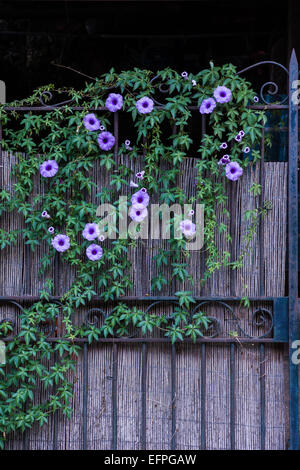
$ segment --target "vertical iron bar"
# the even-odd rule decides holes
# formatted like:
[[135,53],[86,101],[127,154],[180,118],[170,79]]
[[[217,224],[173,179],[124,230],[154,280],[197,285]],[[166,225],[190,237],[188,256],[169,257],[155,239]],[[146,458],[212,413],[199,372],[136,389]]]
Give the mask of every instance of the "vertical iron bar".
[[206,347],[205,343],[202,343],[201,346],[201,450],[205,450],[206,448],[206,418],[205,414],[206,412]]
[[83,416],[82,437],[82,450],[86,450],[87,448],[87,405],[88,383],[87,361],[87,343],[84,343],[83,352],[83,410],[82,414]]
[[259,450],[265,450],[265,348],[264,344],[261,344],[260,347],[260,397],[261,419],[261,449]]
[[142,390],[141,399],[141,446],[142,450],[146,450],[146,389],[147,367],[147,348],[146,343],[142,343],[142,369],[141,386]]
[[230,347],[230,448],[231,450],[235,450],[235,419],[236,413],[235,404],[236,406],[235,399],[235,344],[231,342]]
[[[53,435],[52,450],[57,450],[57,410],[53,415]],[[58,353],[54,352],[54,364],[56,364],[57,358],[57,354]],[[54,383],[53,388],[53,393],[55,396],[56,392],[56,386]]]
[[201,131],[201,137],[203,140],[203,137],[206,132],[206,119],[204,114],[202,114]]
[[176,398],[176,355],[175,346],[176,345],[172,344],[171,349],[171,391],[172,401],[171,432],[171,450],[175,450],[176,448],[176,402],[175,404]]
[[118,356],[117,345],[115,342],[113,345],[113,353],[112,376],[112,429],[112,444],[111,449],[116,451],[117,447],[117,366]]
[[[60,268],[59,270],[60,262],[60,258],[57,252],[54,259],[54,291],[55,295],[59,295],[59,276]],[[57,450],[57,440],[58,432],[57,434],[58,423],[58,419],[57,415],[58,411],[56,411],[53,415],[53,439],[52,448],[53,450]],[[60,329],[60,324],[59,319],[58,317],[56,336],[60,336],[61,332],[59,331]],[[57,355],[55,351],[54,356],[54,363],[56,363],[57,359]],[[56,394],[56,386],[54,383],[53,389],[53,393]]]
[[[29,441],[28,430],[25,429],[24,433],[23,434],[23,450],[29,450]],[[25,413],[26,411],[26,406],[25,408]]]
[[118,112],[115,112],[114,115],[114,135],[115,139],[114,152],[115,161],[116,161],[118,156],[119,138],[119,119]]
[[298,64],[295,52],[293,48],[289,66],[289,137],[288,182],[288,284],[289,306],[289,410],[290,432],[290,450],[298,450],[299,444],[298,394],[298,366],[292,362],[292,357],[293,351],[292,346],[293,342],[299,338],[297,315],[298,277],[298,103],[293,102],[292,96],[295,89],[292,83],[298,79]]
[[[260,261],[259,270],[260,268],[259,295],[264,297],[265,285],[265,276],[264,253],[264,245],[263,241],[264,229],[264,224],[263,217],[261,217],[259,223],[259,231],[258,235],[259,243],[259,253]],[[264,201],[264,177],[265,173],[264,160],[265,131],[264,126],[262,130],[261,151],[261,156],[259,176],[260,180],[261,189],[261,193],[259,199],[259,204],[261,208]]]

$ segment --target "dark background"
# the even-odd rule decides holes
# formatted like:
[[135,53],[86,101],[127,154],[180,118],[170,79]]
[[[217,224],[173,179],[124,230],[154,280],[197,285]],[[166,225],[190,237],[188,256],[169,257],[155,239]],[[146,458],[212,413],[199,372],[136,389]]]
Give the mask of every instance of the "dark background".
[[[37,86],[53,83],[57,86],[70,85],[80,89],[87,79],[69,70],[52,65],[57,64],[72,67],[94,77],[114,67],[118,71],[138,67],[155,70],[170,66],[180,72],[184,70],[195,72],[207,66],[211,59],[217,64],[232,62],[240,69],[261,60],[274,60],[286,65],[292,47],[297,47],[298,6],[296,1],[277,2],[263,1],[167,1],[150,2],[141,0],[137,2],[120,1],[0,1],[0,79],[6,81],[7,101],[27,97]],[[258,84],[269,78],[270,68],[263,67],[248,77]],[[285,79],[278,70],[278,82]]]

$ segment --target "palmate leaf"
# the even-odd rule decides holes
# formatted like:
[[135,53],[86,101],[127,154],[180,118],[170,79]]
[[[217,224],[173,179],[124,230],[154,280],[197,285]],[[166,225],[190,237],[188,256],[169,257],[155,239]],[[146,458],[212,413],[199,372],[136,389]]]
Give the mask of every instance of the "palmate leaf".
[[[75,340],[79,336],[91,343],[98,340],[100,336],[127,335],[133,326],[143,335],[150,334],[157,328],[174,343],[187,337],[195,341],[210,324],[204,312],[197,312],[191,316],[195,301],[192,292],[180,288],[175,294],[178,301],[171,316],[147,314],[135,306],[119,302],[102,325],[76,326],[77,308],[86,306],[95,295],[106,301],[115,301],[125,295],[132,286],[130,272],[132,251],[142,240],[107,240],[103,245],[103,257],[97,262],[87,260],[85,252],[90,243],[101,242],[83,240],[82,233],[86,223],[97,222],[96,211],[98,204],[110,203],[116,207],[119,195],[128,190],[130,180],[135,178],[134,171],[145,171],[144,181],[138,181],[139,187],[145,186],[151,198],[156,194],[161,203],[195,204],[201,201],[205,207],[205,236],[206,270],[201,276],[201,283],[224,264],[234,269],[241,267],[258,222],[271,208],[265,204],[255,212],[246,212],[249,229],[242,241],[245,247],[237,260],[231,261],[229,251],[219,252],[215,242],[216,233],[230,241],[230,235],[224,222],[219,223],[216,216],[216,207],[229,222],[230,214],[226,206],[227,199],[224,187],[224,171],[218,164],[221,142],[226,141],[230,146],[231,159],[238,162],[245,168],[252,163],[241,154],[244,147],[249,145],[254,163],[260,159],[260,153],[255,149],[260,138],[265,115],[248,107],[255,95],[249,83],[238,76],[232,63],[217,68],[211,61],[208,68],[196,74],[189,74],[186,80],[179,74],[168,68],[157,73],[157,79],[151,71],[136,69],[117,73],[112,69],[82,90],[63,88],[57,91],[73,99],[72,104],[83,108],[79,112],[68,105],[37,114],[29,112],[21,116],[0,109],[4,135],[3,148],[18,158],[12,170],[14,178],[12,189],[3,188],[0,193],[2,212],[16,212],[25,222],[25,229],[0,232],[0,247],[4,249],[15,244],[23,236],[24,243],[35,250],[40,246],[45,253],[40,260],[40,271],[51,277],[52,258],[59,259],[60,270],[71,265],[75,278],[57,304],[52,302],[54,278],[41,289],[41,299],[20,315],[21,326],[18,336],[6,345],[8,367],[6,373],[0,366],[0,448],[4,445],[4,435],[17,429],[24,430],[37,422],[42,426],[52,413],[60,410],[68,417],[71,411],[69,404],[72,393],[72,373],[78,350]],[[88,132],[82,123],[83,117],[92,109],[103,107],[110,89],[123,94],[124,111],[133,125],[121,133],[115,148],[107,152],[100,151],[97,141],[97,132]],[[193,281],[189,273],[186,240],[170,238],[167,249],[159,249],[153,258],[158,272],[152,279],[152,292],[161,292],[169,283],[167,272],[180,284]],[[193,116],[188,108],[192,103],[200,107],[203,99],[213,96],[214,89],[221,84],[230,88],[233,96],[230,103],[217,105],[213,113],[207,116],[207,133],[192,136],[190,132]],[[192,199],[188,198],[184,188],[178,187],[185,159],[191,156],[191,148],[201,156],[194,165],[195,181],[188,184],[194,188]],[[151,114],[140,114],[136,107],[136,100],[144,96],[154,99],[160,86],[160,79],[168,89],[164,106],[156,106]],[[44,159],[55,159],[60,167],[57,176],[41,181],[45,191],[35,195],[40,165]],[[56,253],[51,243],[53,236],[48,231],[49,224],[55,228],[55,233],[66,233],[71,239],[70,249],[63,253]],[[40,329],[44,321],[61,323],[61,339],[50,343]],[[32,392],[37,376],[42,382],[47,392],[36,405],[32,403]],[[17,105],[38,105],[40,92],[56,90],[52,84],[34,92],[32,96]],[[103,126],[113,132],[113,113],[94,111]],[[93,172],[105,176],[106,183],[97,187],[91,176]],[[250,193],[255,198],[261,194],[261,187],[254,182]],[[241,144],[233,140],[240,129],[246,132]],[[2,323],[1,332],[10,334],[11,324]],[[128,151],[121,139],[131,139],[132,150]],[[40,215],[43,210],[49,211],[51,219],[43,220]],[[114,158],[118,154],[118,165]]]

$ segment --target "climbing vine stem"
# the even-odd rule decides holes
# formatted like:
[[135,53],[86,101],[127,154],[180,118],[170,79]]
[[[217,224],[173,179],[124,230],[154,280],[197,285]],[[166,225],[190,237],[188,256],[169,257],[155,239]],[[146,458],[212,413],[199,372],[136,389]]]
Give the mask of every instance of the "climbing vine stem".
[[[227,206],[227,184],[235,185],[247,166],[256,164],[260,157],[258,146],[265,120],[264,113],[251,108],[255,95],[249,83],[237,75],[233,64],[216,67],[210,62],[210,68],[194,75],[180,74],[168,68],[157,73],[136,69],[118,74],[113,70],[78,91],[71,88],[55,89],[54,85],[45,86],[35,91],[30,98],[10,104],[10,108],[40,106],[40,96],[45,102],[52,93],[72,102],[60,107],[50,107],[41,113],[32,111],[22,113],[0,107],[0,116],[3,129],[2,151],[7,151],[11,160],[11,183],[0,190],[1,212],[18,213],[24,220],[23,228],[7,231],[0,229],[0,247],[4,250],[21,240],[34,252],[38,247],[44,253],[40,259],[39,276],[45,278],[39,301],[22,311],[19,317],[19,332],[6,343],[6,364],[0,365],[0,447],[4,447],[6,436],[16,430],[23,431],[38,422],[42,425],[48,421],[50,415],[59,409],[69,417],[76,361],[79,351],[76,338],[86,338],[90,344],[101,337],[130,335],[134,329],[143,335],[152,334],[154,327],[173,342],[189,337],[194,341],[204,335],[210,320],[203,312],[190,313],[194,300],[192,290],[177,290],[173,293],[178,299],[171,314],[158,316],[118,301],[110,314],[100,322],[87,321],[82,325],[76,313],[97,295],[107,302],[122,298],[132,287],[130,254],[142,240],[117,236],[102,243],[88,236],[88,227],[102,220],[97,215],[98,204],[109,204],[116,209],[116,219],[120,219],[119,196],[125,194],[128,207],[135,209],[132,199],[134,192],[144,192],[144,199],[168,205],[203,204],[205,217],[204,238],[205,268],[198,281],[188,273],[188,260],[194,254],[188,250],[189,230],[193,230],[192,214],[187,225],[180,225],[184,237],[171,236],[167,249],[158,248],[154,257],[158,273],[151,282],[152,292],[156,294],[168,286],[203,283],[223,265],[236,269],[240,268],[248,252],[259,221],[271,207],[267,201],[246,214],[250,224],[237,260],[232,260],[229,251],[221,251],[216,241],[217,234],[222,234],[230,244],[231,239],[226,220],[230,221],[230,212]],[[60,269],[71,269],[68,289],[61,294],[59,303],[52,300],[52,295],[57,294],[51,268],[55,257],[59,257]],[[189,194],[179,185],[183,162],[192,155],[196,156],[194,194]],[[116,110],[123,111],[127,133],[125,142],[118,142],[114,133],[114,114]],[[193,107],[205,117],[207,125],[205,135],[192,131],[194,115]],[[6,320],[0,323],[1,338],[12,335],[12,324]],[[107,186],[97,186],[93,173],[97,166]],[[257,200],[260,194],[260,185],[255,182],[248,196]],[[169,227],[173,235],[181,221],[172,216]],[[45,389],[45,398],[34,396],[38,387]],[[58,336],[55,341],[48,341],[52,326]],[[170,280],[163,274],[166,267],[171,269]],[[138,173],[134,175],[133,166],[138,167]],[[221,210],[223,222],[217,217]]]

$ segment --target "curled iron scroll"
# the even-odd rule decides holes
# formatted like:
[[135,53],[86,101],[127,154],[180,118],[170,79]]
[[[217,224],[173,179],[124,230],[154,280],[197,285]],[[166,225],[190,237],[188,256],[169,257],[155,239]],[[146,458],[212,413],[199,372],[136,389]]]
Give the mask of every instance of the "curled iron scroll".
[[56,108],[61,106],[66,105],[74,101],[74,98],[61,102],[53,104],[48,104],[44,101],[44,97],[49,97],[47,98],[51,101],[53,98],[53,94],[49,91],[45,91],[43,92],[42,92],[39,99],[43,107],[50,108]]
[[[271,104],[265,100],[264,96],[264,92],[267,86],[269,88],[267,92],[270,95],[276,95],[278,92],[279,88],[277,84],[273,81],[268,81],[263,84],[260,89],[260,97],[263,103],[268,104],[266,105]],[[254,68],[258,67],[262,65],[270,65],[268,64],[274,65],[284,70],[287,75],[288,78],[289,76],[289,72],[287,68],[281,64],[277,62],[273,61],[262,61],[247,67],[236,73],[239,75]],[[279,104],[283,104],[288,100],[288,96],[285,97],[285,98],[280,101],[279,100]]]
[[97,308],[93,308],[87,311],[84,318],[84,324],[88,325],[89,326],[94,326],[98,324],[96,323],[99,323],[101,319],[104,320],[106,319],[106,315],[104,311],[101,309]]
[[[246,337],[255,339],[256,338],[263,338],[268,336],[271,334],[273,327],[273,315],[271,311],[265,308],[261,307],[257,308],[252,314],[251,323],[256,327],[266,327],[268,324],[268,329],[261,335],[257,336],[253,336],[249,334],[242,328],[240,324],[240,320],[235,314],[232,308],[226,303],[222,301],[214,300],[210,300],[208,301],[204,301],[198,304],[194,309],[192,315],[198,311],[201,307],[205,305],[214,303],[222,306],[226,308],[231,314],[233,319],[236,323],[238,329],[240,333]],[[215,317],[208,317],[212,322],[212,326],[207,329],[211,331],[214,329],[215,331],[208,337],[215,337],[219,336],[222,332],[221,324],[219,320]]]

